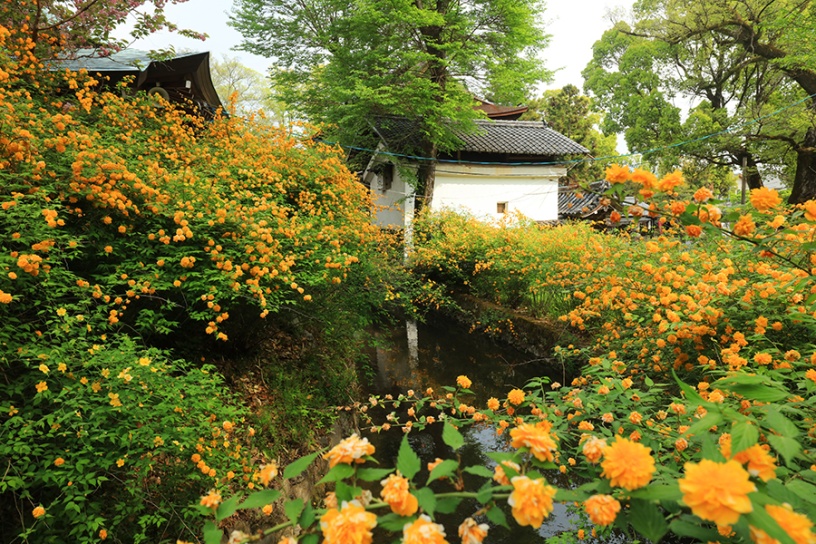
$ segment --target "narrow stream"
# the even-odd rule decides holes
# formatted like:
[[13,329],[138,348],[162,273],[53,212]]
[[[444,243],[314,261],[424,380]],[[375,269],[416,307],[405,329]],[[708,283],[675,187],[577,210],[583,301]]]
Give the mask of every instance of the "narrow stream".
[[[503,398],[512,388],[521,387],[532,377],[545,376],[563,383],[569,376],[564,376],[562,370],[522,352],[506,347],[500,347],[476,333],[470,335],[460,324],[436,322],[432,324],[402,325],[380,335],[384,347],[377,348],[372,363],[376,363],[373,394],[398,394],[413,389],[419,392],[432,387],[438,392],[443,385],[455,385],[457,375],[467,375],[472,381],[476,399],[467,403],[484,408],[489,397]],[[566,530],[574,529],[565,506],[556,503],[554,512],[536,532],[528,527],[520,528],[513,522],[508,506],[505,510],[512,530],[492,526],[486,541],[490,544],[529,542],[541,542]],[[509,450],[504,436],[497,436],[494,427],[474,426],[464,430],[466,444],[461,450],[462,466],[480,464],[491,468],[496,464],[486,456],[487,452]],[[425,465],[437,457],[448,458],[450,451],[441,439],[441,425],[433,425],[429,430],[409,435],[410,443]],[[365,434],[377,449],[381,461],[396,459],[402,433],[392,431],[378,435]],[[461,504],[454,515],[440,517],[450,542],[457,541],[457,525],[466,517],[471,515],[481,506],[475,501]],[[546,476],[554,486],[564,487],[569,484],[560,473],[554,471]],[[476,519],[480,524],[487,519]]]

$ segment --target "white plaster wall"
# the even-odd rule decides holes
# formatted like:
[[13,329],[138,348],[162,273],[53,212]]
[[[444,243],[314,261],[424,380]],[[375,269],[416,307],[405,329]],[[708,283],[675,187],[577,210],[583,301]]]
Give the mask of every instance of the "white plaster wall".
[[438,163],[433,198],[431,208],[435,210],[448,209],[466,211],[481,219],[494,220],[502,218],[503,214],[497,213],[497,202],[507,202],[507,213],[519,212],[536,221],[553,220],[558,219],[558,178],[566,174],[565,167],[542,165],[509,166]]
[[382,228],[405,228],[408,216],[408,223],[413,217],[413,188],[404,181],[400,175],[399,170],[395,168],[392,184],[390,189],[383,191],[382,178],[371,174],[370,183],[372,200],[374,204],[373,223]]

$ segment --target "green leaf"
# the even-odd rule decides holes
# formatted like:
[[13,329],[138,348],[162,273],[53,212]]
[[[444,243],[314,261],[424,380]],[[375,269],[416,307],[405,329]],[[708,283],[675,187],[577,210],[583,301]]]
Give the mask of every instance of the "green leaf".
[[379,481],[383,479],[395,470],[393,469],[362,468],[357,470],[357,478],[360,480],[369,482],[374,481]]
[[759,432],[755,425],[754,425],[748,421],[741,421],[732,426],[731,430],[732,444],[732,454],[737,454],[756,444],[759,438]]
[[300,540],[301,544],[318,544],[319,538],[318,534],[312,533],[314,534],[309,534],[305,536]]
[[378,517],[377,526],[394,533],[401,533],[405,525],[412,522],[416,519],[416,516],[404,517],[394,513],[390,513],[385,515]]
[[630,504],[629,521],[633,528],[642,535],[653,542],[658,543],[670,528],[661,510],[654,504],[645,500],[635,499],[631,499]]
[[316,518],[316,514],[311,504],[307,503],[303,511],[298,520],[298,524],[302,527],[310,527],[314,522]]
[[261,508],[272,503],[280,497],[280,492],[273,489],[268,489],[255,492],[249,495],[240,506],[239,509]]
[[449,514],[455,512],[462,499],[461,497],[443,497],[441,498],[437,497],[436,508],[436,512],[442,514]]
[[223,531],[219,529],[213,521],[209,520],[204,524],[203,533],[205,544],[220,544],[223,535]]
[[719,425],[723,420],[722,415],[717,411],[712,411],[707,413],[704,417],[695,423],[685,432],[685,436],[698,435],[709,430],[712,426]]
[[676,373],[672,369],[672,374],[676,382],[680,388],[685,394],[686,400],[695,404],[706,404],[700,395],[692,388],[677,377]]
[[305,501],[300,498],[287,501],[284,506],[284,511],[287,518],[291,523],[296,524],[299,517],[305,506]]
[[241,497],[238,495],[234,495],[219,505],[216,511],[216,521],[220,521],[234,514],[238,508],[238,504]]
[[509,529],[509,527],[505,513],[496,504],[490,508],[486,511],[486,516],[493,524],[504,527]]
[[801,480],[793,480],[785,483],[785,488],[795,494],[802,499],[812,504],[816,504],[816,486]]
[[320,452],[316,452],[299,459],[291,463],[284,469],[283,476],[286,479],[291,479],[296,477],[303,473],[316,458]]
[[451,424],[446,420],[444,424],[442,435],[443,442],[455,451],[464,445],[464,439],[461,433]]
[[754,508],[752,512],[744,515],[747,522],[751,525],[763,531],[783,544],[796,544],[790,537],[767,512],[764,508],[754,503]]
[[336,464],[318,483],[317,485],[328,482],[334,482],[346,479],[347,478],[354,474],[354,467],[347,464]]
[[338,481],[335,486],[335,493],[339,504],[343,501],[349,501],[358,496],[362,493],[362,488],[355,486],[351,486],[342,481]]
[[426,485],[433,481],[441,478],[450,476],[455,473],[459,465],[458,461],[447,459],[449,460],[444,460],[435,467],[430,473]]
[[555,496],[555,500],[559,502],[578,502],[586,500],[590,495],[590,493],[576,489],[566,489],[558,488]]
[[426,487],[417,490],[411,493],[418,499],[419,505],[423,510],[423,511],[433,518],[436,507],[436,497],[433,491],[430,488]]
[[770,444],[778,453],[784,457],[786,464],[791,464],[793,460],[799,453],[801,449],[801,444],[794,438],[768,434],[767,439]]
[[787,437],[794,438],[800,434],[800,432],[796,425],[789,419],[782,414],[775,406],[768,406],[765,411],[765,417],[762,422],[764,427],[766,427],[772,430],[779,435]]
[[674,483],[668,484],[652,484],[642,489],[632,492],[631,495],[633,498],[656,501],[676,501],[681,499],[682,494],[676,481]]
[[719,535],[717,531],[703,527],[697,523],[692,523],[678,519],[673,521],[669,526],[669,529],[675,534],[682,537],[689,537],[701,542],[715,542],[719,541]]
[[405,477],[410,480],[419,472],[421,465],[420,459],[410,446],[407,436],[404,435],[399,449],[396,466],[398,471]]
[[487,457],[496,462],[496,463],[500,463],[506,460],[514,460],[516,455],[515,453],[505,452],[487,452]]
[[739,394],[753,400],[773,402],[786,398],[790,393],[778,387],[776,383],[766,375],[738,373],[738,374],[717,380],[715,384],[716,386]]
[[493,493],[493,489],[490,482],[486,482],[478,492],[476,498],[479,503],[484,504],[488,503],[492,498]]
[[492,479],[494,472],[484,466],[480,465],[475,465],[463,469],[464,472],[478,476],[481,476],[487,478]]

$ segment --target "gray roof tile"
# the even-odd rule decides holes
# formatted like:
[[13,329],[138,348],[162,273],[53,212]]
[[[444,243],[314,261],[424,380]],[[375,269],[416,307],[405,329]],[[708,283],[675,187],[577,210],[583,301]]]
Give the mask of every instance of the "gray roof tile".
[[506,121],[476,120],[479,132],[471,134],[458,134],[459,138],[463,140],[464,144],[462,151],[485,153],[501,153],[517,155],[540,155],[551,156],[589,153],[589,150],[539,121]]
[[[558,156],[590,153],[587,149],[569,138],[550,128],[542,121],[522,121],[481,119],[475,121],[477,128],[476,133],[466,133],[459,131],[455,134],[462,142],[457,151],[476,153],[530,156]],[[415,121],[398,117],[379,117],[375,124],[375,129],[392,151],[398,152],[419,146],[419,127]]]

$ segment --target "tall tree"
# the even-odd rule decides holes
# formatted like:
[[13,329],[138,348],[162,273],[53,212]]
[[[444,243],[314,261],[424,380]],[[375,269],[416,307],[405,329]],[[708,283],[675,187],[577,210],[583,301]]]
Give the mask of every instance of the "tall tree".
[[133,23],[130,38],[134,40],[142,38],[162,29],[174,31],[184,36],[204,40],[206,35],[180,28],[165,17],[165,5],[182,3],[187,0],[16,0],[3,2],[0,6],[0,25],[12,28],[25,29],[37,56],[44,58],[61,53],[65,54],[80,48],[92,48],[107,52],[113,52],[125,46],[127,42],[114,36],[114,30],[128,21]]
[[221,59],[214,59],[211,65],[211,75],[214,86],[223,103],[232,105],[234,99],[235,114],[244,115],[251,115],[263,110],[268,119],[279,125],[284,125],[292,121],[292,115],[288,112],[283,104],[273,98],[269,85],[269,81],[263,74],[244,65],[237,58],[224,55]]
[[[737,78],[732,81],[743,85],[742,95],[752,99],[740,105],[755,114],[777,111],[771,106],[780,104],[782,96],[788,100],[807,99],[807,107],[802,111],[785,112],[782,124],[774,120],[754,126],[743,135],[747,142],[759,141],[768,146],[774,141],[796,154],[796,161],[790,203],[797,203],[816,198],[816,67],[816,31],[816,8],[812,0],[733,0],[725,3],[720,0],[642,0],[635,6],[641,15],[636,31],[638,35],[687,51],[701,44],[709,44],[710,54],[699,55],[700,62],[709,63],[718,58],[729,58],[723,67]],[[738,85],[731,92],[740,90]]]
[[548,38],[538,23],[544,8],[540,0],[238,0],[230,22],[245,36],[241,49],[275,59],[280,69],[272,73],[282,100],[314,122],[326,123],[326,133],[343,142],[365,147],[373,144],[364,137],[370,133],[370,124],[377,116],[392,115],[408,118],[418,127],[412,152],[429,158],[418,171],[418,184],[428,200],[432,193],[436,158],[440,150],[451,150],[459,143],[455,131],[475,129],[472,91],[502,103],[518,103],[528,96],[534,85],[550,77],[538,57]]
[[[615,153],[617,140],[615,134],[606,136],[596,128],[601,121],[601,115],[593,110],[590,98],[582,94],[576,86],[569,84],[560,89],[548,90],[541,97],[528,102],[529,109],[520,119],[525,120],[543,120],[552,128],[587,148],[593,157],[609,156]],[[591,182],[602,178],[605,165],[594,162],[578,162],[568,168],[568,180]]]

